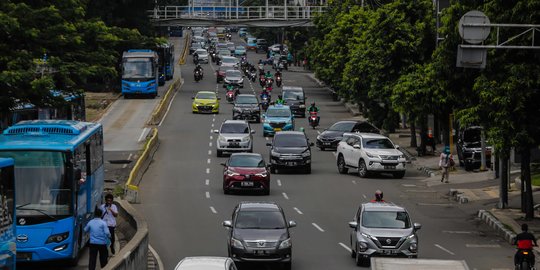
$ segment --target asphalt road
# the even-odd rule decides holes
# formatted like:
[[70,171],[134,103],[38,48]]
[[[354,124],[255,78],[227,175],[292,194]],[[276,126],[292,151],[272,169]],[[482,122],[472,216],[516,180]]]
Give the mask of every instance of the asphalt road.
[[[222,221],[230,219],[233,207],[240,201],[275,201],[284,208],[287,219],[297,221],[298,226],[292,229],[293,249],[293,269],[357,269],[349,252],[349,231],[348,224],[360,203],[369,201],[377,189],[383,190],[386,200],[407,207],[413,221],[424,225],[419,232],[419,258],[466,260],[471,269],[511,269],[514,250],[474,217],[461,209],[459,205],[441,197],[434,191],[420,184],[424,176],[412,168],[408,170],[405,178],[400,180],[382,177],[363,179],[353,174],[341,175],[337,173],[334,152],[313,149],[312,174],[272,174],[271,179],[271,192],[268,197],[254,194],[224,195],[222,189],[222,163],[227,158],[217,158],[215,152],[216,135],[209,131],[218,128],[223,121],[232,117],[232,104],[226,104],[223,87],[215,83],[214,64],[204,65],[205,79],[195,84],[192,74],[193,67],[190,57],[183,68],[185,81],[182,88],[176,95],[167,116],[159,130],[160,146],[141,184],[140,195],[142,203],[134,206],[146,216],[150,229],[150,243],[163,260],[166,269],[172,269],[183,257],[206,255],[227,256],[226,241],[226,230],[221,225]],[[321,126],[316,131],[306,127],[307,136],[314,142],[318,132],[338,120],[351,118],[343,105],[332,100],[328,91],[320,87],[305,74],[284,71],[284,85],[301,86],[306,90],[307,102],[315,101],[320,108]],[[221,101],[220,113],[216,115],[191,114],[191,98],[199,90],[218,91]],[[261,124],[251,124],[256,131],[254,149],[268,159],[267,139],[263,137]],[[247,84],[242,93],[260,93],[259,85]],[[263,56],[249,51],[248,60],[253,63]],[[307,126],[307,119],[298,118],[295,127]],[[269,269],[272,265],[260,265],[249,269]],[[235,34],[235,42],[240,42]],[[275,87],[274,92],[281,91]]]

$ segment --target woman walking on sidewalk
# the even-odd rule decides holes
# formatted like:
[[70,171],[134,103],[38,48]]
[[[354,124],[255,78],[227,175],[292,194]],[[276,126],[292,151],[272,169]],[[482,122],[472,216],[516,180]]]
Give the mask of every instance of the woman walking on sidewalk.
[[[455,165],[452,154],[451,155],[449,146],[446,146],[443,152],[441,153],[439,162],[439,166],[442,170],[442,175],[441,182],[445,181],[445,183],[449,183],[449,169]],[[446,177],[446,182],[445,180]]]

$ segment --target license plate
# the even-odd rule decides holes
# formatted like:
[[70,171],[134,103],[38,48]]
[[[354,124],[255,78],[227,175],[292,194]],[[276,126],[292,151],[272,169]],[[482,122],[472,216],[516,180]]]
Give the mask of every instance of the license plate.
[[239,147],[239,143],[229,143],[229,146],[232,147]]
[[395,250],[382,250],[382,253],[385,255],[392,255],[397,254],[397,251]]
[[384,169],[396,169],[396,166],[394,165],[384,165]]
[[273,130],[278,131],[282,131],[282,129],[280,128],[276,128]]
[[291,166],[296,166],[297,164],[297,162],[286,162],[286,165]]
[[243,181],[242,183],[241,181],[241,186],[244,187],[253,187],[254,185],[255,184],[251,181]]
[[32,253],[28,252],[17,252],[16,257],[17,260],[30,261],[32,258]]
[[263,250],[254,250],[254,254],[257,255],[265,255],[266,252]]
[[328,142],[324,142],[323,145],[328,146],[332,144]]

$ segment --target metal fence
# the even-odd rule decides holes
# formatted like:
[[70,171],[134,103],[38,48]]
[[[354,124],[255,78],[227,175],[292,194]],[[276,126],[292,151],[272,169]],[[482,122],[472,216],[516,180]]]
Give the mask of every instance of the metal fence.
[[149,16],[153,19],[157,20],[180,19],[197,19],[220,20],[254,20],[265,19],[288,20],[301,20],[310,19],[320,13],[325,12],[326,6],[288,6],[283,6],[161,6],[149,12]]

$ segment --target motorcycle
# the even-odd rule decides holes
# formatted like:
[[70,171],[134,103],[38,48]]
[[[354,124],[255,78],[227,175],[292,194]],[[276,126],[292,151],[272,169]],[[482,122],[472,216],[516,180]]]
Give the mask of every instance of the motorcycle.
[[281,87],[282,83],[282,79],[281,76],[276,76],[276,83],[277,87]]
[[310,115],[308,119],[310,125],[314,130],[319,124],[319,120],[318,113],[316,112],[309,112]]
[[520,260],[516,266],[515,267],[516,270],[530,270],[535,269],[533,263],[534,259],[534,255],[531,250],[520,250],[522,249],[518,250],[519,254],[518,255]]
[[255,82],[257,74],[256,71],[251,71],[250,74],[250,78],[252,82]]
[[226,93],[226,98],[227,102],[232,103],[234,102],[236,96],[235,94],[235,90],[233,89],[228,89]]
[[273,81],[273,79],[271,78],[266,78],[266,86],[272,87]]
[[264,87],[266,83],[266,79],[265,79],[264,75],[260,75],[259,78],[259,82],[262,88],[263,87]]
[[270,102],[270,96],[263,96],[261,99],[261,106],[262,110],[266,111],[268,109]]
[[201,72],[197,70],[197,71],[194,72],[194,78],[196,82],[200,82],[198,81],[202,80],[202,76]]

